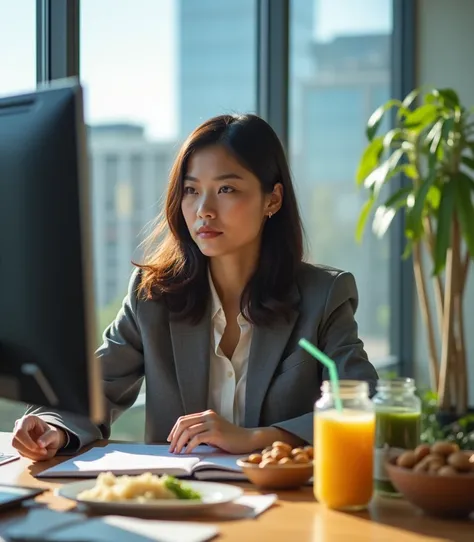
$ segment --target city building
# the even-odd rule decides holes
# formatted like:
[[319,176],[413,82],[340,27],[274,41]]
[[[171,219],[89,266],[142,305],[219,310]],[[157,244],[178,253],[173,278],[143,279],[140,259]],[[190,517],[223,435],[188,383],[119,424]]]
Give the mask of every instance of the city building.
[[92,191],[95,281],[96,300],[99,309],[122,298],[125,294],[132,265],[131,260],[139,260],[142,253],[140,245],[160,211],[160,202],[163,196],[168,178],[168,174],[176,148],[174,142],[156,142],[147,139],[143,127],[130,124],[93,125],[89,132],[89,139],[91,163],[91,187]]
[[[366,193],[356,191],[355,180],[357,165],[366,143],[363,127],[374,110],[389,98],[390,86],[390,35],[359,35],[338,37],[328,42],[313,42],[311,47],[313,54],[313,77],[305,79],[300,90],[304,115],[300,122],[301,151],[297,181],[303,217],[310,246],[310,254],[313,261],[351,271],[356,277],[361,301],[357,315],[360,331],[372,359],[387,357],[387,333],[389,322],[388,293],[388,239],[379,240],[372,235],[366,234],[362,246],[354,242],[354,233],[359,213],[366,198]],[[381,273],[373,273],[379,267]]]

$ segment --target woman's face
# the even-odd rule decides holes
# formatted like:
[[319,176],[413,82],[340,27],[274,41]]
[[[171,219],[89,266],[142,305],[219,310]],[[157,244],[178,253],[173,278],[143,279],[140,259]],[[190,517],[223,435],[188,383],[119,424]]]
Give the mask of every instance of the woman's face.
[[215,145],[198,151],[191,156],[184,178],[183,197],[181,207],[185,221],[191,236],[203,254],[209,257],[217,257],[259,248],[261,234],[264,223],[270,213],[275,214],[281,206],[282,186],[277,184],[272,194],[264,194],[258,179],[241,165],[224,147]]

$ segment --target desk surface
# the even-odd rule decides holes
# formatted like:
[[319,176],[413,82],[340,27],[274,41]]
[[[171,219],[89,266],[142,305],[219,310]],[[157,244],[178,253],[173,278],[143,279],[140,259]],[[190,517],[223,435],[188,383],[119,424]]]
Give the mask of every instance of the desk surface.
[[[474,521],[457,522],[427,517],[418,512],[403,500],[376,498],[366,513],[352,514],[330,511],[315,502],[311,488],[307,487],[297,491],[280,491],[277,505],[262,514],[259,518],[234,521],[218,521],[207,518],[206,522],[218,525],[221,534],[217,541],[258,540],[312,542],[329,542],[349,539],[353,542],[381,541],[390,542],[431,542],[445,540],[456,542],[471,542],[474,538]],[[50,490],[38,497],[37,501],[47,504],[51,508],[57,510],[67,510],[73,507],[73,503],[65,499],[53,495],[52,490],[62,484],[56,482],[52,483],[34,478],[34,474],[63,460],[58,458],[48,462],[35,464],[28,460],[23,459],[0,466],[0,481],[3,483],[46,488]],[[0,450],[5,452],[11,449],[10,442],[12,436],[8,433],[0,433]],[[25,513],[24,509],[18,509],[12,512],[0,513],[0,523]],[[251,484],[242,484],[247,494],[257,493]]]

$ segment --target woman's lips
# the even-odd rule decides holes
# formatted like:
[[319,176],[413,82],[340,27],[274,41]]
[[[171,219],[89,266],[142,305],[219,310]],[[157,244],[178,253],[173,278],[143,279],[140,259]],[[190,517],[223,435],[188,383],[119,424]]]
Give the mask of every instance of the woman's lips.
[[197,229],[197,236],[202,239],[212,239],[217,237],[223,233],[210,226],[205,226],[203,225]]
[[211,231],[202,231],[198,233],[198,237],[204,239],[212,239],[217,237],[221,235],[222,233],[223,232]]

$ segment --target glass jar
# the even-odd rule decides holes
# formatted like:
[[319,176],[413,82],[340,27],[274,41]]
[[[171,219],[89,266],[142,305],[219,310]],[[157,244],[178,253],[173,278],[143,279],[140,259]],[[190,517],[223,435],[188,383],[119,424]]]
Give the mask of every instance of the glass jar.
[[373,488],[373,466],[375,419],[372,402],[369,398],[369,388],[367,382],[343,380],[339,383],[342,410],[337,410],[331,382],[323,381],[321,398],[315,403],[314,422],[314,444],[315,450],[314,473],[314,493],[317,500],[329,508],[352,511],[366,508],[372,498]]
[[377,392],[373,399],[376,417],[375,459],[374,472],[374,483],[377,493],[387,496],[400,496],[391,482],[385,468],[385,462],[394,456],[408,449],[412,450],[418,446],[420,439],[421,413],[421,400],[415,395],[416,389],[414,380],[410,378],[397,378],[389,380],[380,379],[377,385]]

